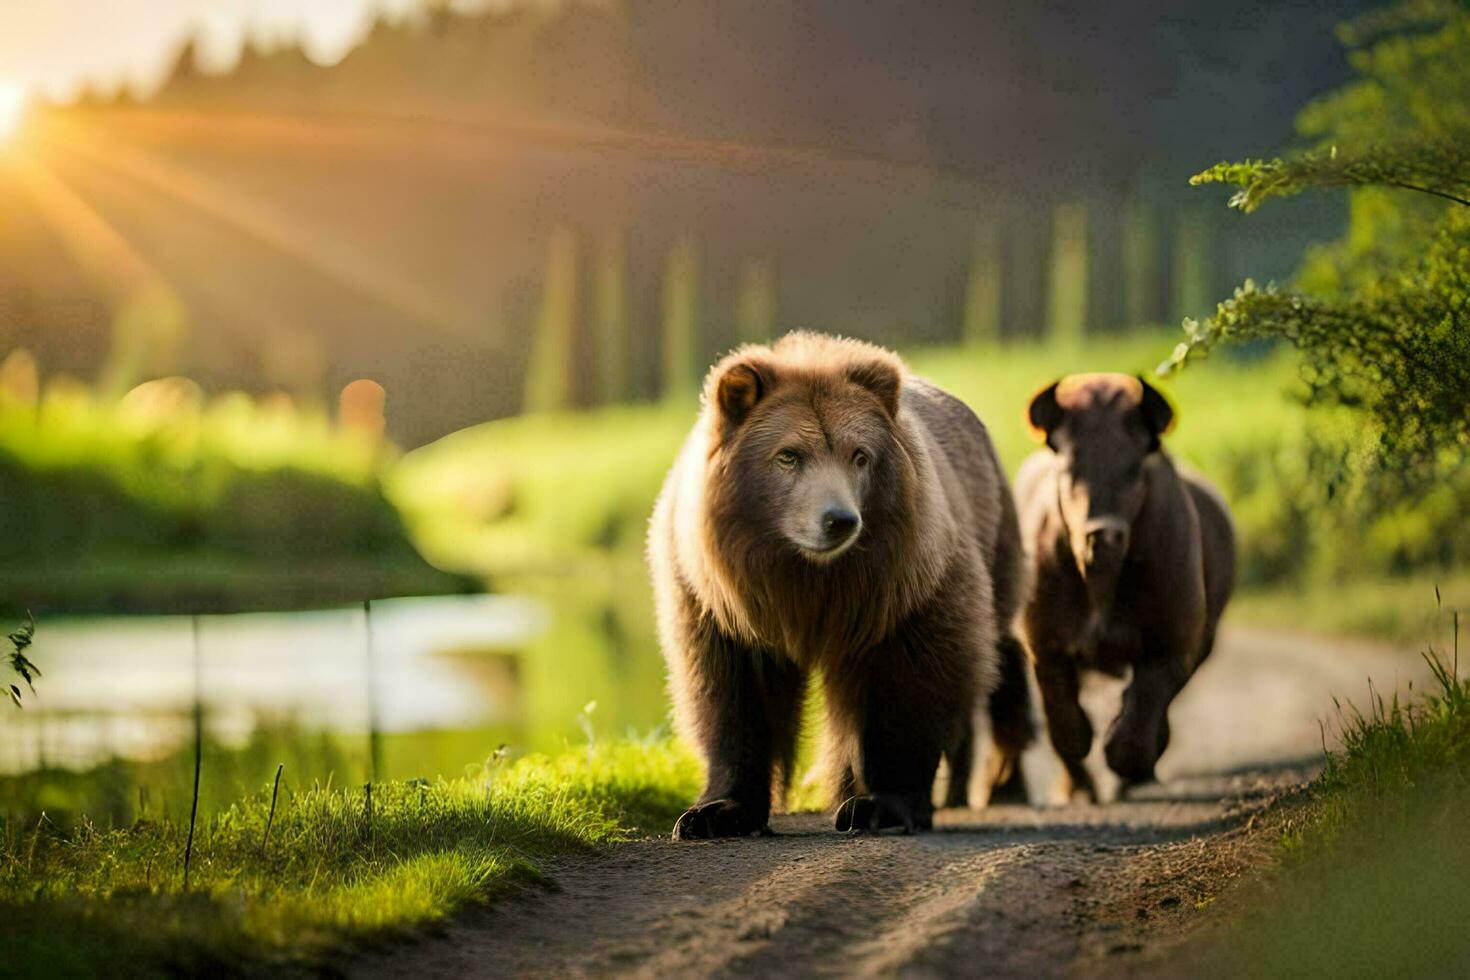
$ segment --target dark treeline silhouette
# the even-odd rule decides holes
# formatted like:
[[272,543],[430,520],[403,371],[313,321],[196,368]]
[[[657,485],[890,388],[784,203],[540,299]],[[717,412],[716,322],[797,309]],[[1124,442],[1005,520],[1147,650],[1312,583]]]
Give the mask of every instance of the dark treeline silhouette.
[[356,376],[386,385],[390,434],[413,445],[463,425],[528,408],[586,405],[692,391],[699,370],[719,349],[798,325],[900,343],[1106,330],[1201,312],[1231,282],[1288,273],[1305,242],[1339,226],[1335,202],[1317,202],[1244,224],[1184,186],[1187,174],[1246,145],[1269,151],[1289,137],[1293,107],[1346,75],[1329,28],[1356,5],[1255,2],[1017,5],[992,2],[861,5],[835,0],[784,3],[631,0],[522,6],[476,14],[433,13],[399,24],[382,23],[336,67],[317,67],[295,49],[247,50],[229,72],[204,73],[187,47],[161,90],[144,101],[95,95],[39,114],[0,181],[0,348],[30,347],[47,371],[76,373],[118,392],[150,376],[185,372],[210,388],[283,389],[320,401]]

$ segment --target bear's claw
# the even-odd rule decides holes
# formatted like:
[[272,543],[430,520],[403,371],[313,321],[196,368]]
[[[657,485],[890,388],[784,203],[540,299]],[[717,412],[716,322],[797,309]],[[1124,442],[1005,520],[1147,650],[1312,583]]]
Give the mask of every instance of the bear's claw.
[[697,804],[684,812],[677,820],[672,833],[673,840],[693,840],[743,836],[768,830],[766,820],[736,800],[728,799],[716,799]]
[[837,831],[843,833],[875,833],[885,829],[900,828],[905,835],[933,829],[932,810],[901,795],[888,793],[874,793],[851,797],[842,803],[837,810],[835,824]]

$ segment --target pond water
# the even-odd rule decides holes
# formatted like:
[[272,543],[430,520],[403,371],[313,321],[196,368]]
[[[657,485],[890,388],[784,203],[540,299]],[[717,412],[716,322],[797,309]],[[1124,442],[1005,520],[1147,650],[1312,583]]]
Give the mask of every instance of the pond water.
[[32,657],[44,673],[22,710],[0,710],[0,776],[43,770],[85,770],[111,760],[158,761],[192,744],[194,707],[201,708],[211,751],[242,748],[266,732],[286,732],[296,739],[328,737],[359,747],[370,737],[388,749],[385,777],[452,775],[506,741],[518,752],[553,751],[593,733],[648,733],[663,721],[662,665],[654,641],[645,590],[614,580],[552,584],[527,594],[436,597],[374,601],[370,619],[361,608],[224,616],[106,617],[38,622]]

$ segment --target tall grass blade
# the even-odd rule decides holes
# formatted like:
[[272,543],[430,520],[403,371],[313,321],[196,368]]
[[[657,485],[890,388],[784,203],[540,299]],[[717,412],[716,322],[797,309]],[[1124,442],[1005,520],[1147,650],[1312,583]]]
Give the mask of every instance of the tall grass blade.
[[183,872],[183,888],[185,892],[189,891],[193,843],[195,838],[202,763],[202,725],[203,719],[201,678],[202,664],[202,655],[200,639],[200,619],[196,613],[191,620],[194,661],[194,765],[192,798]]
[[262,857],[266,856],[268,842],[275,815],[278,795],[284,764],[280,762],[275,774],[270,807],[268,817],[262,838],[261,849]]

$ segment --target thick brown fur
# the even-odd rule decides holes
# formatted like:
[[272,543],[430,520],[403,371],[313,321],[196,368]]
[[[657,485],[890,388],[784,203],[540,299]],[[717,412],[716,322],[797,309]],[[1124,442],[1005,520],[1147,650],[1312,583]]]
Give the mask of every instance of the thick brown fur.
[[[825,762],[843,829],[926,828],[932,820],[932,786],[941,753],[968,765],[973,713],[1005,675],[1021,669],[1019,644],[1003,642],[1022,595],[1020,538],[1013,501],[986,430],[962,403],[906,371],[895,354],[859,341],[796,332],[769,346],[744,346],[717,363],[707,377],[701,414],[667,479],[652,518],[648,551],[677,727],[703,754],[709,767],[706,790],[675,827],[676,838],[754,833],[766,826],[773,795],[789,782],[807,678],[819,673],[826,700]],[[1000,779],[1015,773],[1014,759],[1031,737],[1026,687],[1009,684],[992,711],[1005,763],[994,767]],[[845,535],[851,517],[859,530],[830,552],[804,541],[833,527]],[[831,498],[835,519],[813,529],[805,514]],[[1000,657],[1009,650],[1017,664],[1003,671]]]
[[1173,425],[1173,410],[1158,392],[1136,377],[1103,374],[1071,376],[1037,394],[1028,409],[1030,423],[1049,445],[1026,460],[1017,476],[1016,493],[1034,586],[1020,620],[1020,630],[1034,664],[1052,741],[1069,775],[1073,792],[1095,800],[1094,784],[1083,763],[1094,738],[1091,723],[1077,701],[1081,670],[1131,675],[1120,713],[1111,726],[1105,744],[1107,764],[1128,785],[1153,780],[1156,762],[1169,743],[1168,705],[1212,649],[1217,625],[1232,588],[1235,563],[1234,535],[1226,504],[1202,476],[1179,469],[1161,447],[1160,437]]

